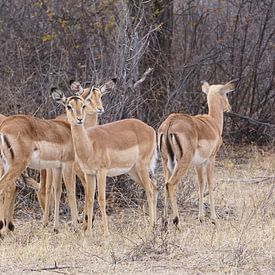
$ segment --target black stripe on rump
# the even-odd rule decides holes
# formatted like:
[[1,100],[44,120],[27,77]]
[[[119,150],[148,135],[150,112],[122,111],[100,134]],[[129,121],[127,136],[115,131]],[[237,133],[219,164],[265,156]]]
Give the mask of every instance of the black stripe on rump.
[[159,141],[159,145],[158,143],[159,149],[160,153],[162,149],[162,144],[163,134],[160,134]]
[[[166,138],[166,143],[168,154],[169,155],[171,160],[174,160],[174,153],[169,139],[168,134]],[[170,134],[171,138],[173,134]]]
[[6,145],[10,152],[12,160],[13,158],[14,160],[14,152],[8,139],[5,135],[3,135],[4,143],[5,141]]
[[180,158],[182,158],[183,154],[183,152],[180,142],[179,138],[177,134],[170,134],[174,136],[175,140],[180,151]]

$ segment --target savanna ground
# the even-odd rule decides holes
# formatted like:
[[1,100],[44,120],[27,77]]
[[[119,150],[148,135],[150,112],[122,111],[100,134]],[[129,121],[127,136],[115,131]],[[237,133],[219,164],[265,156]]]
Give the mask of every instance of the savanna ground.
[[[158,225],[152,237],[148,238],[146,233],[148,222],[143,206],[127,208],[114,207],[109,217],[109,222],[111,233],[109,243],[104,240],[99,214],[97,214],[93,232],[93,238],[89,243],[85,241],[81,233],[74,233],[64,221],[58,234],[53,234],[51,226],[47,229],[43,229],[36,210],[17,207],[15,220],[16,230],[7,237],[0,241],[0,273],[11,274],[38,274],[42,273],[51,274],[59,273],[64,274],[109,274],[119,273],[132,274],[184,274],[220,273],[275,274],[275,153],[273,148],[243,147],[229,146],[223,145],[218,157],[216,165],[216,208],[219,219],[217,227],[211,224],[208,217],[203,225],[197,220],[198,210],[197,189],[195,184],[194,169],[192,168],[182,182],[178,194],[178,198],[181,216],[181,228],[178,232],[171,223],[167,233],[163,231],[161,225],[162,194],[159,195],[158,212]],[[158,184],[162,186],[161,167],[157,172]],[[205,203],[206,213],[210,205]]]

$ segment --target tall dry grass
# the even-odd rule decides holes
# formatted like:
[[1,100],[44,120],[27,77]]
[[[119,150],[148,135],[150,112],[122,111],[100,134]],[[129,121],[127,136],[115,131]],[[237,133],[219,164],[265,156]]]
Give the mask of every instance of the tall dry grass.
[[[274,274],[275,269],[275,152],[255,147],[241,147],[223,146],[218,158],[216,168],[216,203],[219,222],[217,227],[211,224],[207,218],[203,225],[197,220],[198,210],[197,192],[193,169],[190,170],[180,186],[178,197],[181,216],[181,230],[177,232],[171,223],[167,232],[162,230],[161,221],[162,195],[159,196],[158,225],[153,235],[148,238],[147,231],[148,219],[143,206],[122,209],[115,207],[108,219],[112,232],[108,243],[104,238],[99,213],[97,215],[94,227],[92,240],[88,242],[84,239],[81,233],[74,233],[64,220],[59,234],[53,234],[51,227],[43,229],[40,221],[35,219],[31,209],[29,215],[18,215],[16,221],[16,231],[12,234],[0,241],[0,273],[13,274],[32,274],[49,273],[74,274],[83,273],[112,274],[116,273],[139,274],[184,274],[220,273],[237,274],[241,273],[252,274]],[[163,181],[158,168],[157,176],[160,186]],[[208,213],[207,196],[204,210]]]

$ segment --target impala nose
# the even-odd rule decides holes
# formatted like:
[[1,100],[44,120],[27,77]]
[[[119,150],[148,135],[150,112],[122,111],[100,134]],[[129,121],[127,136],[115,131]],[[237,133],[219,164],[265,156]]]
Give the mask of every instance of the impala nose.
[[104,112],[104,108],[102,107],[98,108],[97,107],[97,112],[98,114],[102,114]]
[[78,118],[77,116],[77,124],[82,124],[83,122],[83,118]]

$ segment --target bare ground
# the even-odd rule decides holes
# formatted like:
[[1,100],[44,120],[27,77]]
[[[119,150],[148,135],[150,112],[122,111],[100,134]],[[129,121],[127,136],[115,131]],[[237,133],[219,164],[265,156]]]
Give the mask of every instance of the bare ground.
[[[35,219],[31,209],[20,218],[20,208],[17,212],[16,231],[0,241],[0,273],[11,274],[113,274],[186,274],[218,273],[247,274],[275,274],[275,154],[271,150],[254,147],[238,147],[224,146],[219,155],[216,166],[216,207],[219,218],[218,226],[212,225],[207,217],[205,224],[200,224],[197,219],[198,211],[197,191],[195,187],[195,176],[192,168],[181,183],[178,198],[181,215],[181,226],[180,231],[176,230],[173,225],[169,223],[168,232],[162,230],[161,221],[162,195],[159,195],[158,224],[153,236],[148,236],[147,232],[148,218],[143,207],[127,208],[114,208],[109,218],[111,235],[108,241],[103,237],[99,213],[97,214],[92,241],[85,240],[81,233],[74,233],[63,220],[59,234],[54,234],[51,227],[43,229],[39,220]],[[159,168],[157,174],[159,186],[163,183]],[[204,205],[208,213],[208,203]]]

